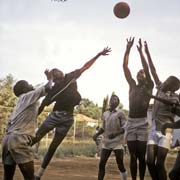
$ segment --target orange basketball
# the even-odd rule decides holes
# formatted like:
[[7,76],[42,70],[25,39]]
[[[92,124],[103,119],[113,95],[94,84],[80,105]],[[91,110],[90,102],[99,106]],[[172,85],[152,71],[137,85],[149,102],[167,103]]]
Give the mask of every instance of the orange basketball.
[[129,15],[130,11],[130,7],[129,6],[126,2],[121,2],[117,3],[114,7],[113,11],[115,16],[119,18],[125,18]]

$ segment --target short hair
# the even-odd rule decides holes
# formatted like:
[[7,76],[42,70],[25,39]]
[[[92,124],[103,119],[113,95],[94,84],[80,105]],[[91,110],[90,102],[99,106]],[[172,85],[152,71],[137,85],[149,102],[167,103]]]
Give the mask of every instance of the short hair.
[[28,83],[26,82],[28,81],[22,80],[19,81],[14,85],[13,90],[14,94],[18,97],[22,94],[24,93],[24,87],[26,87]]
[[174,88],[175,92],[176,91],[180,88],[180,81],[177,77],[173,76],[169,76],[167,80],[170,80],[171,84],[170,82],[170,86]]
[[112,97],[110,98],[114,97],[117,98],[118,102],[119,105],[120,101],[120,100],[118,96],[114,94],[110,96]]

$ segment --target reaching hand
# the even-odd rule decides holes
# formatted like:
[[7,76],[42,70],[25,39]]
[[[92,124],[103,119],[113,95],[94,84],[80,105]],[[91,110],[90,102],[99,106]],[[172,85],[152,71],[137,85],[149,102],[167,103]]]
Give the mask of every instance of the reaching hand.
[[44,72],[47,78],[47,80],[49,80],[53,79],[53,76],[51,71],[48,70],[50,69],[46,69]]
[[138,42],[139,43],[139,47],[137,44],[137,48],[139,52],[142,51],[142,43],[140,38]]
[[146,40],[144,43],[145,53],[148,54],[149,52],[148,46]]
[[126,45],[127,50],[130,50],[133,45],[134,41],[134,37],[132,38],[131,36],[128,40],[127,38],[127,47]]
[[103,49],[104,50],[99,53],[99,54],[104,56],[109,55],[109,52],[111,52],[111,48],[107,47]]

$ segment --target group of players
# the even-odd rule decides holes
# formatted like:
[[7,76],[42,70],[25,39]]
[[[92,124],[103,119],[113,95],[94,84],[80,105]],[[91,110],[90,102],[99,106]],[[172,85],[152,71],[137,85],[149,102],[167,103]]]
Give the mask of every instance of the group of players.
[[[137,165],[139,160],[139,174],[140,180],[144,179],[146,167],[146,163],[150,174],[153,180],[166,180],[167,177],[164,163],[169,149],[172,137],[172,129],[180,127],[178,122],[174,123],[174,118],[175,114],[179,115],[179,96],[175,93],[180,87],[180,82],[178,78],[174,76],[170,76],[165,82],[160,81],[150,55],[147,43],[144,41],[144,48],[147,58],[147,62],[143,52],[143,46],[140,38],[137,47],[143,68],[137,74],[137,82],[132,78],[131,73],[128,67],[129,57],[130,51],[134,43],[134,38],[130,37],[127,42],[123,65],[125,77],[129,85],[129,112],[127,121],[123,111],[118,109],[120,99],[115,95],[111,96],[108,110],[103,113],[102,118],[102,126],[99,130],[93,137],[94,141],[101,134],[103,134],[103,139],[99,165],[98,180],[103,180],[105,175],[105,165],[112,151],[114,151],[122,180],[127,180],[127,172],[123,160],[123,137],[126,140],[130,155],[130,169],[132,180],[136,180],[137,176]],[[4,180],[12,180],[16,169],[17,164],[25,180],[36,180],[40,179],[53,156],[57,148],[65,137],[73,123],[73,112],[74,108],[81,100],[81,96],[77,89],[77,80],[85,70],[89,69],[96,60],[101,56],[107,56],[112,48],[106,47],[93,58],[90,60],[81,68],[66,74],[58,69],[46,70],[45,73],[48,81],[45,86],[35,89],[27,81],[23,80],[18,81],[13,88],[14,94],[18,97],[18,101],[8,121],[6,130],[6,134],[3,140],[2,153],[2,159],[4,167]],[[43,161],[39,170],[34,173],[34,156],[32,146],[43,138],[47,133],[55,128],[54,137],[44,157]],[[37,116],[43,111],[44,107],[49,105],[53,102],[55,102],[53,110],[43,122],[35,133],[34,129]],[[156,99],[154,103],[152,118],[152,126],[149,132],[149,125],[147,119],[147,111],[149,106],[149,102],[152,97]],[[172,180],[180,179],[179,163],[180,159],[180,154],[173,168],[169,175]],[[157,95],[153,96],[152,94],[154,83],[157,87]],[[45,97],[40,106],[38,100],[45,95]],[[146,153],[147,155],[147,164],[146,161]]]

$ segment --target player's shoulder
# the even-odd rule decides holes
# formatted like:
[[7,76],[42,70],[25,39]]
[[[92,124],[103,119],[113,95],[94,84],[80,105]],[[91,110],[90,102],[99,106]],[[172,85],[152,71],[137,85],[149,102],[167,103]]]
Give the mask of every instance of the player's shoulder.
[[118,109],[116,110],[117,114],[121,116],[122,114],[124,117],[125,113],[122,109]]

